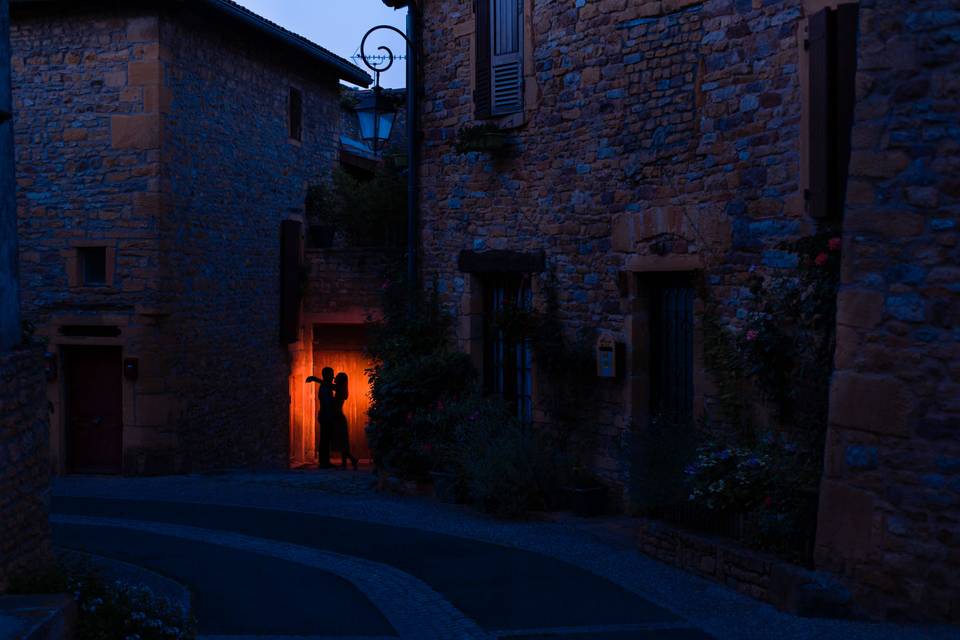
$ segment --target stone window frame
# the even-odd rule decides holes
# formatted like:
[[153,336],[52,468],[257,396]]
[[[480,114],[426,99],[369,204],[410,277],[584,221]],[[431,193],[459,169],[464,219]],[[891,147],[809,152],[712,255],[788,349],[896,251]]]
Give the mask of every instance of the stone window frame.
[[[83,241],[73,241],[65,256],[68,287],[73,290],[81,290],[103,292],[116,291],[116,267],[117,249],[115,244],[108,241],[85,240]],[[84,281],[83,264],[81,257],[81,249],[103,248],[105,252],[105,278],[103,284],[88,284]]]

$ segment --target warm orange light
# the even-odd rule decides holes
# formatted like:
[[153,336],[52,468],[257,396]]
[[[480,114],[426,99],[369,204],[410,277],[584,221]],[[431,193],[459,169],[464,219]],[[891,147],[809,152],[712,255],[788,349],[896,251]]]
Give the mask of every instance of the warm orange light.
[[[366,440],[365,429],[368,420],[367,415],[371,399],[370,394],[370,383],[365,371],[371,364],[361,351],[325,351],[319,350],[314,352],[314,374],[319,377],[323,367],[332,367],[336,373],[345,372],[349,379],[349,395],[343,409],[348,422],[351,453],[359,459],[369,459],[369,451]],[[334,460],[338,460],[339,456],[334,456]]]
[[[330,366],[336,373],[345,372],[349,379],[349,397],[344,406],[344,412],[347,418],[351,453],[362,461],[370,458],[365,432],[370,401],[370,383],[365,371],[371,364],[362,351],[362,326],[347,325],[333,330],[318,328],[317,343],[313,343],[309,337],[291,350],[291,375],[289,380],[291,404],[290,411],[290,465],[295,467],[316,462],[315,437],[318,426],[316,419],[318,384],[305,384],[305,378],[312,375],[320,377],[322,368]],[[330,458],[335,464],[340,462],[339,451],[333,450]]]

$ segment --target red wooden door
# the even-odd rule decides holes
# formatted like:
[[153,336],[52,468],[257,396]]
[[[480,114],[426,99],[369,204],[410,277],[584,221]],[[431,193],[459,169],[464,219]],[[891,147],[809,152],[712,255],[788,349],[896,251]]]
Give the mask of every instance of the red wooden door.
[[120,347],[66,347],[63,352],[66,401],[66,436],[68,452],[67,467],[71,473],[119,473],[122,468],[122,374],[121,351]]

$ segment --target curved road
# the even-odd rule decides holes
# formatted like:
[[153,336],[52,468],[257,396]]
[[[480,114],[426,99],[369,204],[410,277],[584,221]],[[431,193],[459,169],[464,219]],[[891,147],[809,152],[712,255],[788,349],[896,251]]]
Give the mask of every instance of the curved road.
[[384,496],[369,491],[369,473],[327,472],[136,479],[70,478],[56,481],[52,509],[56,545],[140,565],[182,583],[190,589],[201,635],[210,638],[391,638],[434,639],[489,638],[589,640],[747,638],[822,638],[941,637],[922,631],[850,622],[801,620],[645,559],[634,551],[597,540],[596,536],[548,523],[502,523],[463,509],[419,499]]

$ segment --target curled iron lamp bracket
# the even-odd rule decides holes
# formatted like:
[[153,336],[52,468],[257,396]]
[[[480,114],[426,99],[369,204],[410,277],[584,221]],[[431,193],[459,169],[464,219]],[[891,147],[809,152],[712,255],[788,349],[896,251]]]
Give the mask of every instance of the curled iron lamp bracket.
[[[405,42],[409,52],[413,51],[410,40],[400,29],[390,25],[379,25],[373,27],[366,32],[361,41],[360,48],[360,58],[364,65],[374,72],[376,78],[374,83],[378,88],[380,74],[391,68],[395,60],[395,55],[389,47],[385,46],[380,46],[376,49],[383,54],[376,56],[373,63],[367,56],[365,49],[365,44],[369,36],[376,31],[384,29],[391,31],[399,35]],[[378,58],[381,62],[379,63],[375,62]]]

